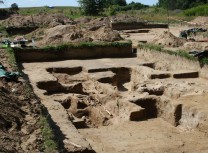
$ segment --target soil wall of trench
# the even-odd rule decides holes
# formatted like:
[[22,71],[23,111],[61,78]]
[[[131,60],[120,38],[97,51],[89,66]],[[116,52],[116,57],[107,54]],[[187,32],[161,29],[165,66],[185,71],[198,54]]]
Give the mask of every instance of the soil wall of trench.
[[163,63],[164,66],[165,64],[167,69],[167,66],[169,70],[178,70],[182,69],[185,70],[198,71],[199,73],[199,77],[206,79],[208,79],[208,66],[206,65],[205,65],[202,67],[201,67],[199,62],[197,61],[193,61],[183,58],[179,56],[170,55],[168,54],[156,51],[153,51],[149,49],[146,49],[138,48],[138,57],[142,57],[153,61],[154,59],[154,62]]
[[66,50],[60,51],[61,50],[53,51],[42,49],[32,49],[34,48],[28,49],[20,49],[16,50],[14,49],[17,59],[22,62],[36,62],[55,61],[63,60],[76,59],[87,59],[106,58],[114,58],[131,57],[133,56],[132,52],[132,48],[131,45],[127,45],[129,46],[112,47],[114,46],[97,47],[83,48],[70,48]]
[[123,22],[120,22],[116,23],[111,23],[111,28],[114,30],[126,30],[141,29],[145,29],[160,28],[168,28],[168,24],[152,24],[148,23],[148,24],[141,22],[127,23]]
[[[192,61],[181,57],[155,51],[148,49],[144,49],[138,48],[138,58],[141,58],[151,60],[155,63],[159,63],[162,65],[155,65],[155,69],[163,70],[168,71],[175,71],[179,70],[190,71],[197,71],[199,74],[199,78],[202,78],[206,80],[208,79],[208,68],[207,64],[202,67],[201,67],[199,62],[197,61]],[[208,128],[207,117],[206,113],[205,113],[199,109],[199,110],[192,109],[197,106],[193,106],[188,104],[190,103],[181,103],[180,99],[176,99],[177,103],[181,105],[180,112],[180,119],[179,124],[184,127],[193,129],[191,128],[196,128],[201,131],[206,132]],[[166,116],[161,116],[161,117],[170,122],[171,120],[167,118],[168,116],[164,115]]]

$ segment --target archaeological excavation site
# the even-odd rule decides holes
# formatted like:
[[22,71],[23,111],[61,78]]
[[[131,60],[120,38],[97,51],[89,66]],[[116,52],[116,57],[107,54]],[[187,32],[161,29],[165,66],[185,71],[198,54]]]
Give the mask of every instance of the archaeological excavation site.
[[[106,54],[105,58],[83,58],[89,54],[87,49],[83,48],[80,57],[66,60],[67,55],[59,56],[55,53],[58,58],[52,58],[53,54],[42,53],[31,51],[31,56],[27,56],[27,53],[23,54],[19,51],[16,58],[22,61],[22,70],[29,79],[35,94],[39,97],[41,102],[47,109],[54,127],[56,136],[61,143],[63,148],[66,152],[97,152],[99,153],[116,152],[192,152],[196,148],[202,152],[206,152],[208,139],[207,135],[208,123],[207,119],[208,111],[208,107],[207,100],[208,96],[207,67],[201,68],[199,63],[187,60],[181,57],[156,52],[142,48],[133,49],[127,45],[119,49],[119,47],[109,47],[112,54]],[[90,49],[95,51],[96,56],[103,56],[102,49],[96,48]],[[122,57],[118,54],[116,59],[116,54],[117,50],[123,50],[126,57]],[[35,61],[41,58],[41,62]],[[106,46],[105,52],[109,49]]]
[[[0,78],[0,152],[11,153],[116,153],[208,153],[208,34],[207,29],[208,17],[198,17],[189,22],[182,23],[178,21],[172,23],[148,21],[133,15],[120,14],[113,16],[93,17],[83,16],[79,18],[70,18],[64,15],[64,8],[61,8],[63,12],[51,14],[44,12],[32,15],[27,12],[23,15],[19,14],[13,14],[8,17],[0,16],[0,31],[5,30],[0,34],[1,38],[7,33],[13,41],[5,40],[0,43]],[[45,8],[52,12],[54,8]]]

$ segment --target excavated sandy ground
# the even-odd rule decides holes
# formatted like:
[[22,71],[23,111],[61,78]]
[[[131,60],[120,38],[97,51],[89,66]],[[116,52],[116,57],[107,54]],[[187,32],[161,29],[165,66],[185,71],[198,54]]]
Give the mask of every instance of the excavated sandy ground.
[[118,125],[104,127],[93,129],[83,129],[79,130],[87,139],[95,150],[99,153],[106,153],[110,152],[123,153],[135,153],[133,152],[142,153],[158,153],[162,152],[173,153],[192,153],[199,152],[204,153],[208,151],[207,140],[206,136],[202,133],[196,131],[192,132],[184,132],[178,128],[175,128],[163,120],[158,118],[159,119],[154,119],[146,121],[138,122],[128,122]]
[[[28,75],[35,92],[40,98],[42,102],[48,109],[51,117],[59,128],[62,134],[65,147],[68,151],[87,150],[101,153],[116,152],[149,152],[155,153],[166,152],[176,153],[181,152],[193,153],[198,152],[204,153],[208,151],[207,123],[208,109],[207,99],[208,95],[208,81],[199,77],[198,71],[179,69],[174,69],[167,71],[162,68],[163,63],[152,63],[152,59],[145,60],[140,56],[139,58],[109,59],[83,60],[73,60],[56,62],[34,63],[23,63],[23,71]],[[160,65],[160,71],[156,65]],[[77,130],[74,125],[79,129]]]
[[[138,28],[137,30],[125,30],[121,32],[120,33],[122,37],[128,40],[131,40],[133,44],[134,47],[138,46],[138,43],[145,42],[150,43],[154,43],[153,40],[158,39],[160,39],[159,35],[160,36],[164,35],[164,31],[168,31],[168,29],[165,29],[160,28],[156,29],[147,29],[150,31],[146,32],[138,32]],[[192,50],[203,50],[207,49],[208,45],[207,40],[208,39],[207,36],[203,36],[203,33],[200,34],[196,36],[192,35],[187,38],[190,39],[195,39],[196,41],[197,42],[188,41],[181,45],[176,48],[171,47],[171,45],[169,46],[163,46],[165,47],[172,50],[179,50],[179,49],[191,51]],[[198,28],[193,26],[179,25],[170,25],[169,32],[174,35],[174,36],[179,37],[181,31],[190,29],[194,28]],[[168,38],[166,35],[167,39],[161,40],[162,44],[173,43],[173,45],[175,40],[172,39],[173,42],[171,42],[171,38]],[[206,30],[206,27],[200,27],[199,25],[199,28],[205,28]],[[201,41],[205,41],[206,42],[201,42]],[[185,39],[184,40],[185,42]]]
[[[31,63],[23,63],[23,71],[28,75],[35,92],[48,110],[58,130],[57,135],[60,141],[68,152],[90,152],[107,153],[111,152],[120,153],[131,153],[135,152],[156,153],[165,152],[176,153],[181,152],[193,153],[197,152],[204,153],[208,152],[208,119],[208,105],[207,101],[208,97],[208,83],[206,79],[202,78],[198,68],[188,66],[174,66],[173,61],[158,60],[152,58],[152,56],[142,56],[138,50],[138,57],[133,58],[129,58],[82,60],[70,60],[53,62]],[[122,37],[132,40],[133,46],[137,46],[139,41],[145,42],[150,42],[168,29],[149,29],[150,32],[122,31]],[[171,26],[170,31],[174,36],[179,36],[180,31],[194,27],[182,26]]]
[[[159,28],[157,29],[149,29],[151,30],[147,33],[129,33],[128,35],[124,34],[122,36],[127,39],[132,40],[133,44],[133,46],[137,46],[139,41],[145,41],[150,42],[156,37],[162,34],[163,34],[164,31],[168,31],[168,29]],[[179,37],[180,31],[181,31],[193,28],[194,27],[186,26],[182,26],[176,25],[178,26],[170,26],[170,27],[169,31],[174,35],[177,37]]]

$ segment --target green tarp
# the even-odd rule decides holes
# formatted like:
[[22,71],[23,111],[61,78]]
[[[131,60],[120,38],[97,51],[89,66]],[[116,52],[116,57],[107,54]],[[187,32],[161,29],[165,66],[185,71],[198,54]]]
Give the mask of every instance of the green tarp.
[[19,72],[10,72],[6,71],[4,66],[1,64],[0,65],[0,78],[6,78],[10,80],[17,80],[20,75]]

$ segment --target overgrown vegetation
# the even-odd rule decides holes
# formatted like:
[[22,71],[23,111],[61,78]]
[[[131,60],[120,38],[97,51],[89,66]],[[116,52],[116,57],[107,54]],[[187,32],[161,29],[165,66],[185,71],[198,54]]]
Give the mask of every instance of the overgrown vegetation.
[[6,51],[7,51],[8,59],[9,64],[12,66],[13,70],[14,71],[18,71],[19,70],[17,65],[16,58],[14,52],[11,48],[7,48]]
[[[61,51],[73,48],[86,48],[103,47],[118,47],[131,46],[131,41],[127,41],[129,42],[99,42],[97,43],[93,42],[89,42],[73,43],[69,43],[61,44],[54,46],[46,46],[42,48],[37,48],[35,49],[40,49],[44,51]],[[14,48],[15,51],[21,50],[21,48]],[[26,47],[25,50],[27,50]]]
[[115,5],[111,5],[104,9],[105,11],[104,10],[103,15],[107,15],[108,16],[114,15],[119,12],[124,12],[132,10],[141,10],[145,8],[146,8],[150,7],[148,5],[144,5],[140,3],[131,2],[130,4],[123,6]]
[[6,32],[6,27],[2,25],[0,25],[0,34],[1,32],[0,37],[7,37],[8,35],[7,30]]
[[130,46],[131,44],[131,42],[109,42],[111,43],[107,42],[101,42],[97,43],[91,42],[81,42],[83,43],[73,44],[74,43],[63,44],[55,46],[47,46],[43,48],[46,51],[61,51],[66,50],[70,48],[87,48],[102,47],[119,47]]
[[183,9],[183,10],[187,9],[201,5],[204,5],[208,3],[208,1],[206,0],[159,0],[158,5],[159,6],[164,8],[168,8],[172,10],[177,9]]
[[[123,11],[117,13],[118,15],[121,14],[128,14],[136,17],[142,20],[146,20],[150,22],[159,23],[166,23],[168,22],[168,18],[167,11],[166,9],[158,7],[150,7],[139,10],[135,10]],[[177,11],[169,10],[169,13],[171,18],[169,18],[169,23],[173,24],[182,23],[179,21],[173,19],[175,19],[187,21],[190,21],[194,19],[194,17],[192,16],[186,16],[182,13],[183,12],[179,10]]]
[[184,15],[189,16],[208,16],[208,4],[206,5],[201,5],[197,7],[194,7],[190,9],[188,9],[184,11]]
[[130,4],[127,4],[126,0],[80,0],[78,1],[82,10],[82,13],[85,15],[90,15],[94,16],[101,15],[115,15],[116,12],[132,10],[140,10],[140,9],[148,7],[147,5],[144,5],[140,3],[131,2]]
[[54,140],[54,134],[48,122],[48,115],[44,113],[42,113],[40,120],[40,124],[42,128],[41,130],[44,141],[43,145],[43,149],[45,153],[52,153],[50,152],[54,151],[58,149],[58,145],[57,144]]
[[19,14],[27,16],[25,15],[35,15],[39,14],[44,13],[54,14],[59,13],[63,14],[68,17],[73,18],[77,18],[81,16],[81,13],[80,8],[76,7],[52,7],[44,6],[46,7],[41,7],[25,8],[21,8],[18,12]]

